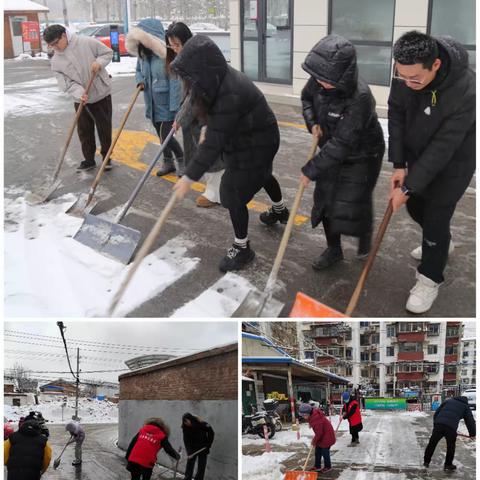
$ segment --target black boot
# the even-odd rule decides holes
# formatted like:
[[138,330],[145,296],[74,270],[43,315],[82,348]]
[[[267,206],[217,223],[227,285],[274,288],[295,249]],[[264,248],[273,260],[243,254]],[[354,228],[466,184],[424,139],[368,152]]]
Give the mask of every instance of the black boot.
[[449,465],[444,465],[444,471],[455,471],[457,468],[457,466],[453,464]]
[[228,249],[226,256],[221,259],[219,266],[219,268],[223,273],[234,270],[239,270],[243,268],[254,259],[255,253],[250,247],[249,242],[247,242],[246,248],[242,248],[234,243],[231,248]]
[[260,214],[260,218],[261,222],[267,225],[273,225],[278,222],[284,224],[288,222],[289,215],[289,211],[286,207],[277,213],[271,206],[267,211]]
[[369,254],[371,249],[371,241],[372,237],[370,232],[358,238],[357,258],[362,259],[368,257]]
[[175,165],[173,159],[169,158],[170,159],[164,159],[163,165],[162,165],[156,173],[156,176],[163,176],[176,171]]
[[341,246],[333,246],[327,248],[312,264],[313,269],[318,270],[322,270],[328,268],[336,263],[344,259],[343,252]]
[[83,160],[77,168],[78,171],[87,171],[92,169],[96,167],[96,164],[94,160],[93,161],[89,161]]

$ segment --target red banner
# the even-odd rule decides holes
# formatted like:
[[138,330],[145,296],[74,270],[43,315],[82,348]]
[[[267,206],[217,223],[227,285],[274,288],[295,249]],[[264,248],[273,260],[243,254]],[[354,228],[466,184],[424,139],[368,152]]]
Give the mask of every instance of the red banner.
[[23,42],[30,42],[33,48],[37,47],[38,48],[40,44],[40,36],[39,23],[31,21],[23,21],[22,24],[22,36]]

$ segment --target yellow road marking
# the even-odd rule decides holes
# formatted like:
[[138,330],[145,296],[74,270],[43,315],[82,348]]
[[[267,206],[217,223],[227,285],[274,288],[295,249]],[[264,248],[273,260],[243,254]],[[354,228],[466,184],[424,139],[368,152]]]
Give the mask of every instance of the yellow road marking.
[[[139,160],[145,145],[149,143],[159,144],[159,140],[157,136],[145,131],[139,131],[123,130],[119,138],[112,154],[114,161],[125,165],[133,169],[144,172],[148,169],[148,165]],[[251,210],[260,213],[268,209],[268,205],[257,201],[253,200],[246,206]],[[196,181],[192,186],[192,190],[202,193],[205,191],[205,184]],[[309,220],[309,217],[301,215],[296,215],[294,225],[301,225]],[[158,177],[171,183],[176,183],[178,178],[174,175],[166,175]],[[301,125],[285,122],[279,122],[280,125],[291,126],[297,125],[300,129]],[[154,168],[150,176],[155,176],[158,169]]]

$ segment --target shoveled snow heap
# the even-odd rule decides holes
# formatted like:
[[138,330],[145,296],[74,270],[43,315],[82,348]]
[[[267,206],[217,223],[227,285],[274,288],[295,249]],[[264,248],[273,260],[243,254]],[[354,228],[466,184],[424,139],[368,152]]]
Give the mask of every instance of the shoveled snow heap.
[[[37,317],[65,317],[104,316],[107,308],[129,268],[117,261],[107,258],[73,239],[83,220],[66,214],[66,210],[73,204],[76,198],[72,193],[40,205],[29,206],[23,197],[13,199],[5,198],[5,232],[4,237],[5,259],[5,315],[12,317],[22,316]],[[184,257],[192,243],[180,237],[175,237],[145,258],[127,290],[116,312],[119,315],[125,315],[156,295],[190,271],[198,264],[199,259]]]
[[[19,418],[27,415],[31,411],[40,411],[48,423],[66,423],[71,420],[74,414],[75,402],[75,397],[69,397],[63,410],[63,421],[62,418],[62,406],[64,402],[61,398],[56,398],[49,401],[45,401],[38,405],[27,405],[19,407],[4,405],[4,415],[8,421],[18,423]],[[79,416],[81,419],[81,423],[118,423],[118,405],[107,400],[101,401],[95,399],[79,398]]]
[[270,453],[265,453],[259,456],[242,456],[242,480],[258,480],[283,479],[283,473],[280,467],[280,464],[289,458],[293,454],[288,452],[274,452]]

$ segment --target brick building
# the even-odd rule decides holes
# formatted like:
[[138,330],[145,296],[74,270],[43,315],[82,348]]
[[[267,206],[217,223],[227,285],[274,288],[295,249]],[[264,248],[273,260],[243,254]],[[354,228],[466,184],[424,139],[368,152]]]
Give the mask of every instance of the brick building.
[[[126,449],[130,441],[148,417],[162,417],[171,428],[170,442],[175,449],[184,444],[180,426],[182,416],[186,411],[199,416],[212,425],[215,432],[215,440],[210,453],[207,468],[206,477],[218,480],[237,480],[238,380],[238,344],[233,344],[215,348],[191,355],[177,358],[121,375],[119,379],[120,385],[119,416],[119,447]],[[171,460],[161,451],[157,462],[171,468]],[[185,464],[185,454],[178,469],[184,472]]]
[[[13,58],[23,53],[33,53],[41,51],[41,46],[39,26],[39,13],[46,13],[50,10],[43,5],[27,0],[3,0],[4,10],[4,59]],[[26,42],[22,35],[22,31],[24,27],[24,22],[33,22],[37,24],[35,30],[32,30],[34,38]],[[33,25],[28,23],[29,27]]]

